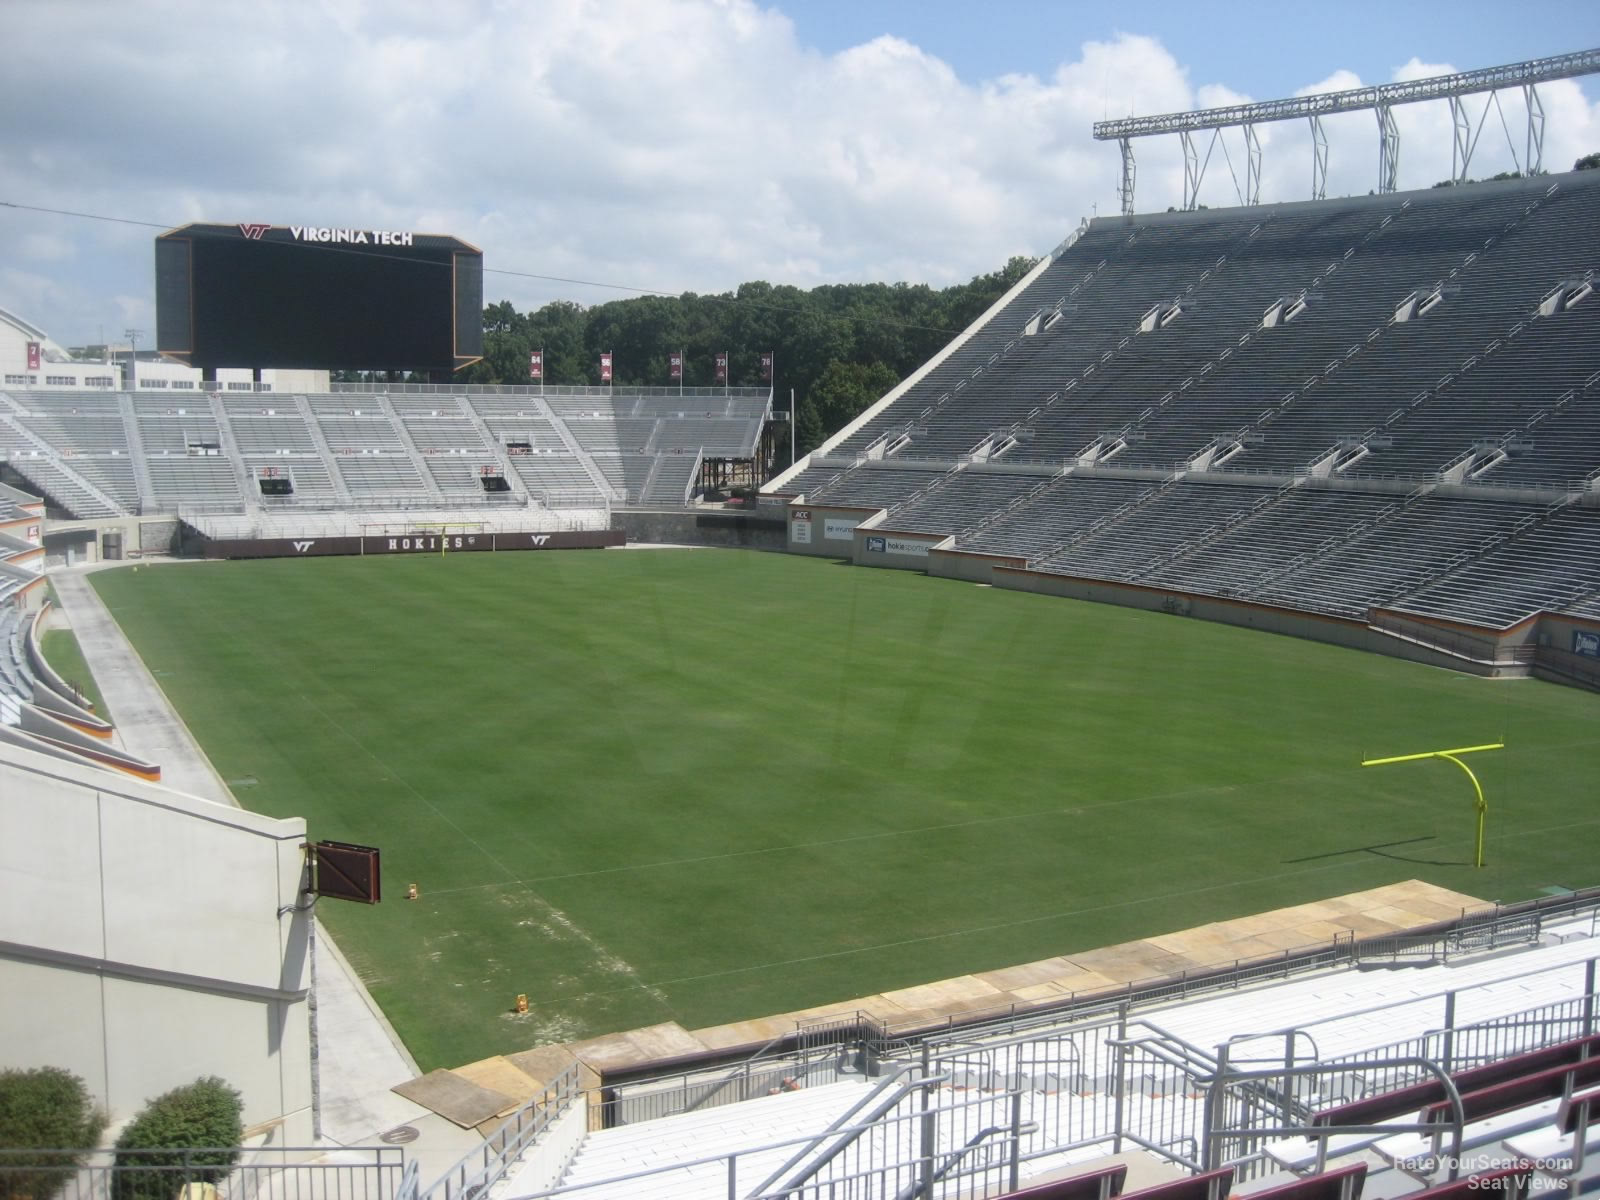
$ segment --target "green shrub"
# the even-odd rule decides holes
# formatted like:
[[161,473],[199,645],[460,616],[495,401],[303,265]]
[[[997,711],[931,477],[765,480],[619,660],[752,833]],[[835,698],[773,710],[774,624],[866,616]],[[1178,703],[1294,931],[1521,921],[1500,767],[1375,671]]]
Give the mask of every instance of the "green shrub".
[[191,1182],[214,1183],[225,1177],[238,1158],[242,1131],[240,1094],[217,1077],[205,1077],[151,1100],[118,1137],[112,1200],[174,1200],[184,1185]]
[[[83,1080],[65,1069],[48,1067],[29,1070],[8,1069],[0,1072],[0,1152],[0,1191],[0,1200],[47,1200],[84,1160],[88,1151],[94,1148],[105,1125],[105,1115],[97,1110]],[[61,1151],[57,1154],[17,1154],[11,1152],[36,1149]]]

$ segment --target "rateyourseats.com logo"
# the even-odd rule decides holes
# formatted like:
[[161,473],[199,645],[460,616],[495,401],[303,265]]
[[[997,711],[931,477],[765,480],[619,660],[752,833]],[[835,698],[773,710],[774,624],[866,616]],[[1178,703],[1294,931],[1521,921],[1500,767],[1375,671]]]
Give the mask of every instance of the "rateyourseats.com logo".
[[1395,1160],[1395,1164],[1400,1170],[1418,1177],[1429,1177],[1453,1171],[1457,1178],[1466,1179],[1469,1187],[1495,1188],[1501,1183],[1494,1180],[1476,1180],[1469,1177],[1512,1168],[1523,1170],[1560,1174],[1571,1169],[1571,1163],[1563,1158],[1526,1159],[1514,1156],[1489,1154],[1454,1156],[1446,1154],[1425,1154]]

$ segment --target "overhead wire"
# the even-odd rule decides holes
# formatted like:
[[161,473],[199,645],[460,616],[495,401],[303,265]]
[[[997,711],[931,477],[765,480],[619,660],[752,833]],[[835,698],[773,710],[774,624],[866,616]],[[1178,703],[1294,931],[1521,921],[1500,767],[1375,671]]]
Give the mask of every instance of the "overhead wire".
[[[727,294],[679,292],[633,285],[486,266],[482,269],[485,274],[617,291],[639,295],[678,298],[689,295],[714,303],[735,304],[776,312],[813,313],[817,310],[800,305],[776,303]],[[165,230],[180,228],[183,223],[166,223],[19,203],[0,199],[0,207],[28,212]],[[866,324],[953,336],[958,330],[861,314],[828,311],[818,314],[829,318]],[[383,253],[341,244],[310,243],[323,252],[375,258],[390,262],[398,260],[430,266],[448,265],[435,260]]]

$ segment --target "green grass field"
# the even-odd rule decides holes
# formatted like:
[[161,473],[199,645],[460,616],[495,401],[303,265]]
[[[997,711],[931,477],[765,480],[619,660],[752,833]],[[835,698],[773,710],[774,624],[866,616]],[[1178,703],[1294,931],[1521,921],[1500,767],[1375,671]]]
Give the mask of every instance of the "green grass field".
[[75,635],[69,629],[50,629],[44,631],[40,640],[40,649],[46,661],[66,682],[78,688],[93,705],[95,713],[103,719],[111,720],[95,680],[83,656]]
[[[758,552],[663,550],[280,560],[97,573],[95,585],[243,804],[269,814],[306,816],[312,835],[381,846],[387,899],[375,909],[324,901],[321,913],[424,1069],[669,1019],[695,1028],[1008,965],[1416,877],[1493,900],[1594,883],[1600,787],[1600,699],[1536,681],[1486,681],[1328,646],[1161,615]],[[1437,761],[1361,770],[1360,758],[1501,740],[1509,747],[1473,760],[1491,801],[1487,868],[1473,870],[1471,787],[1456,767]],[[530,1014],[509,1012],[517,992],[530,996]]]

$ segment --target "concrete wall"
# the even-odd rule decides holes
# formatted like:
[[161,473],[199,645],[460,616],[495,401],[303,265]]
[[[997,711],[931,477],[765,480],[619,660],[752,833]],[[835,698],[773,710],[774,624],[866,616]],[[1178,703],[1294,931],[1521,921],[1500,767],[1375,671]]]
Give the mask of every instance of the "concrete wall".
[[92,539],[84,543],[76,562],[96,562],[102,560],[105,534],[110,533],[121,535],[122,554],[126,557],[138,555],[166,555],[175,553],[179,522],[174,516],[166,515],[143,517],[110,517],[79,520],[50,520],[44,529],[45,536],[57,541],[64,533],[73,532],[92,535]]
[[856,531],[852,551],[852,560],[856,565],[909,570],[929,571],[931,552],[938,547],[949,547],[955,539],[948,535],[902,532],[877,528],[870,524]]
[[855,552],[856,527],[881,515],[882,510],[874,507],[798,504],[789,506],[786,548],[791,552],[829,558],[854,560]]
[[994,584],[994,569],[998,566],[1026,568],[1025,557],[974,553],[947,549],[934,549],[929,552],[927,563],[928,574],[936,577],[959,579],[964,581],[989,584]]
[[739,547],[775,550],[785,547],[785,530],[782,510],[768,508],[754,512],[712,511],[678,511],[612,510],[610,528],[624,532],[628,542]]
[[292,910],[300,899],[305,822],[275,820],[17,748],[0,746],[0,1059],[0,1067],[60,1066],[80,1074],[114,1121],[132,1116],[148,1098],[205,1074],[219,1075],[243,1093],[246,1126],[279,1125],[274,1141],[309,1145],[312,1135],[308,986],[309,914]]
[[1536,642],[1541,618],[1536,614],[1506,629],[1497,631],[1437,617],[1428,617],[1386,609],[1373,609],[1370,613],[1373,623],[1381,628],[1470,658],[1509,664],[1519,649]]
[[1186,616],[1359,649],[1449,669],[1480,674],[1497,674],[1497,670],[1371,629],[1364,621],[1313,614],[1182,591],[1058,575],[1002,566],[993,567],[993,585],[1011,589],[1119,605]]
[[1600,690],[1600,620],[1559,614],[1545,614],[1540,623],[1533,667],[1536,676],[1558,682]]

